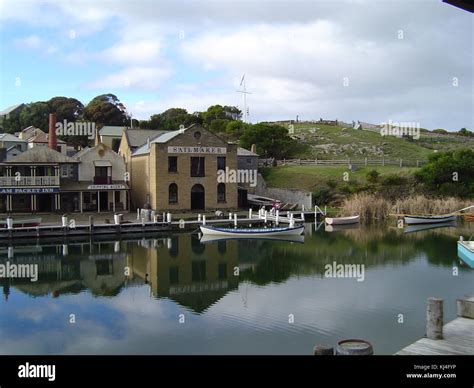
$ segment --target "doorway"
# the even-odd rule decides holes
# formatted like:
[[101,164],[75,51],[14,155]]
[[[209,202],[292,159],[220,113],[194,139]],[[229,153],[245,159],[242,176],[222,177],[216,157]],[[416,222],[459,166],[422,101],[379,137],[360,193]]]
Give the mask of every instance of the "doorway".
[[204,187],[200,184],[196,184],[192,187],[191,192],[191,210],[201,210],[205,209],[205,192]]

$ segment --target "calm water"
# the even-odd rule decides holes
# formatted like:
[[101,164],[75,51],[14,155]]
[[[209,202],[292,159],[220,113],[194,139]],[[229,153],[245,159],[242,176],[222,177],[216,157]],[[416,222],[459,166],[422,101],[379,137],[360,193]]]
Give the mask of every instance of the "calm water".
[[[415,232],[407,234],[393,228],[378,226],[328,232],[311,224],[307,224],[303,243],[283,241],[226,241],[201,243],[196,236],[181,234],[155,239],[114,242],[14,247],[8,259],[6,248],[2,249],[0,263],[38,263],[40,277],[36,283],[23,279],[0,280],[4,291],[0,303],[0,352],[4,354],[310,354],[315,343],[335,344],[338,340],[357,337],[371,341],[377,354],[391,354],[424,335],[426,300],[430,295],[445,298],[445,321],[455,318],[455,299],[474,292],[474,271],[458,260],[456,242],[459,234],[469,237],[474,231],[473,223],[458,227]],[[353,278],[324,278],[324,265],[335,262],[342,264],[365,264],[365,281],[359,282]],[[453,266],[459,266],[459,276],[453,276]],[[399,314],[403,314],[404,323],[398,323]]]

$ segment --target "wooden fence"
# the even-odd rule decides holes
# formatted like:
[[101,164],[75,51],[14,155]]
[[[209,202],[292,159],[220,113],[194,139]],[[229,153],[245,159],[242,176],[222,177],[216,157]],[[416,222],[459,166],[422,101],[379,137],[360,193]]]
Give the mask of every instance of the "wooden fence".
[[[333,160],[311,159],[285,159],[276,161],[276,166],[349,166],[347,167],[356,166],[386,166],[409,167],[420,167],[428,162],[425,160],[401,159],[372,159],[366,158],[364,159],[347,159]],[[259,167],[267,167],[275,165],[275,160],[271,158],[269,159],[259,159]]]

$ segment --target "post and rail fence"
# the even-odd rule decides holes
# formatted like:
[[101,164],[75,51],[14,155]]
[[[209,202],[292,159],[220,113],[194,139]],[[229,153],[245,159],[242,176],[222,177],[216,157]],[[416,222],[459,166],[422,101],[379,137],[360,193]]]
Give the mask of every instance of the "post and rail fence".
[[259,159],[258,164],[259,167],[284,166],[386,166],[409,167],[420,167],[428,162],[426,160],[416,159],[418,160],[410,159],[371,159],[367,158],[361,159],[336,159],[332,160],[320,159],[288,159],[276,160],[273,158],[269,158],[265,159]]

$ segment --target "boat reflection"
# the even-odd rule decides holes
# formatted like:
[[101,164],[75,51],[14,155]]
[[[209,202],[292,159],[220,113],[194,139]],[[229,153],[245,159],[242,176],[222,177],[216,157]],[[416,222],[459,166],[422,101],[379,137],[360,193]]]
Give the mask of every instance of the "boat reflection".
[[325,231],[328,232],[334,232],[347,230],[354,229],[359,229],[361,224],[355,223],[352,224],[348,224],[334,225],[325,224]]
[[427,224],[411,225],[407,226],[403,229],[405,234],[414,233],[421,231],[422,231],[441,228],[449,228],[456,227],[457,223],[454,221],[450,222],[438,223]]

